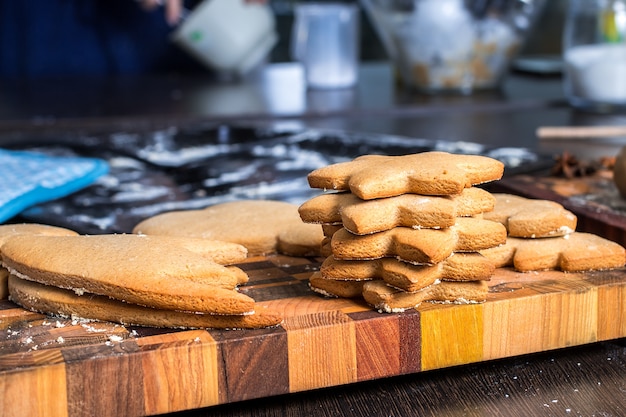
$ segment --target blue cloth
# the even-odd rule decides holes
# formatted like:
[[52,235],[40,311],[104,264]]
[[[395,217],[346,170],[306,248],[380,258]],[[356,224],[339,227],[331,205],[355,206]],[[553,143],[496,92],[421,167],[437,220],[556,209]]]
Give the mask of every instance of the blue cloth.
[[0,178],[0,223],[5,221],[17,215],[26,209],[40,203],[64,197],[89,185],[110,170],[107,161],[95,158],[49,156],[34,152],[12,151],[0,149],[0,164],[4,172]]
[[207,71],[198,63],[170,42],[169,36],[173,28],[166,23],[163,7],[146,13],[134,0],[0,0],[0,78],[32,78],[54,76],[158,73],[180,71]]

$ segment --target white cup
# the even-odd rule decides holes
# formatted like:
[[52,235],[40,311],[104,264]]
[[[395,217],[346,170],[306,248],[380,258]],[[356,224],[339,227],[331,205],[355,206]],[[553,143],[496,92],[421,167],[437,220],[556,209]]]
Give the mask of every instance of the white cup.
[[172,38],[175,43],[209,67],[223,73],[245,74],[260,64],[267,56],[278,40],[278,36],[275,27],[275,18],[268,4],[247,3],[243,0],[206,0],[197,6],[173,34]]
[[295,19],[292,33],[291,46],[293,58],[303,64],[307,86],[311,88],[342,88],[354,86],[358,78],[359,40],[359,7],[353,4],[331,3],[309,3],[297,5],[295,9]]

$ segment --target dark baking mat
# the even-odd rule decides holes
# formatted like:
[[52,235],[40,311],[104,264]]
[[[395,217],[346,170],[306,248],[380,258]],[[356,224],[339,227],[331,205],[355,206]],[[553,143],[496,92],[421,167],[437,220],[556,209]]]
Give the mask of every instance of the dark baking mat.
[[271,199],[300,203],[321,192],[309,188],[306,179],[307,174],[314,169],[365,154],[379,154],[396,155],[437,150],[463,154],[482,154],[501,160],[505,165],[505,175],[534,171],[552,166],[553,158],[520,148],[490,148],[476,143],[440,141],[386,135],[314,129],[284,130],[217,125],[176,127],[161,130],[118,133],[54,139],[22,141],[18,145],[5,148],[40,151],[50,155],[99,157],[109,162],[110,172],[92,185],[67,197],[30,208],[11,221],[30,221],[67,227],[84,234],[127,233],[141,220],[165,211],[202,208],[213,204],[240,199]]

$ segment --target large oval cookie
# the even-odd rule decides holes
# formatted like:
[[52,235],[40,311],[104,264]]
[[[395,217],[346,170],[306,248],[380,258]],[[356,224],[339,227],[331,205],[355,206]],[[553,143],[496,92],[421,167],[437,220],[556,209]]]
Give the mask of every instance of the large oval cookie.
[[247,247],[249,255],[260,255],[278,252],[296,256],[319,255],[323,234],[319,225],[305,224],[300,218],[297,205],[285,202],[265,200],[240,200],[214,205],[201,210],[178,211],[163,213],[144,220],[134,227],[133,232],[140,234],[195,237],[237,243]]
[[161,309],[220,314],[246,314],[253,312],[254,300],[234,290],[240,282],[240,276],[233,270],[187,248],[175,239],[159,236],[119,235],[69,236],[40,236],[23,235],[10,238],[2,245],[2,261],[9,271],[20,278],[71,290],[77,293],[92,293],[139,305]]
[[145,307],[119,301],[106,297],[94,295],[80,296],[71,291],[20,279],[15,276],[10,276],[9,285],[11,292],[11,300],[27,309],[47,314],[77,317],[94,320],[115,322],[125,325],[135,325],[155,327],[186,328],[213,328],[228,329],[259,328],[279,325],[282,321],[281,315],[256,305],[253,314],[227,315],[190,313]]
[[[10,224],[0,225],[0,247],[9,238],[18,235],[53,235],[64,236],[77,235],[78,233],[69,229],[54,226],[32,223],[20,223],[18,224]],[[4,268],[0,267],[0,299],[5,299],[8,295],[8,272]]]

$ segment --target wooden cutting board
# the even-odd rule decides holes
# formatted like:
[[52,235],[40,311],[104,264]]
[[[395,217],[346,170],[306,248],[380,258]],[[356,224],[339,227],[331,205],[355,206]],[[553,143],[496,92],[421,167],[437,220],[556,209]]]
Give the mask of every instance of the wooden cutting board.
[[423,304],[419,309],[401,314],[379,314],[358,300],[328,299],[312,293],[307,286],[308,276],[319,267],[319,259],[273,256],[265,258],[252,258],[242,266],[252,278],[242,290],[267,307],[282,312],[286,320],[280,327],[260,330],[177,330],[119,326],[108,323],[90,323],[47,317],[26,311],[5,300],[0,302],[0,416],[137,416],[171,412],[430,370],[583,344],[626,336],[626,270],[565,274],[560,272],[520,273],[500,268],[490,283],[490,291],[487,303],[469,305]]

